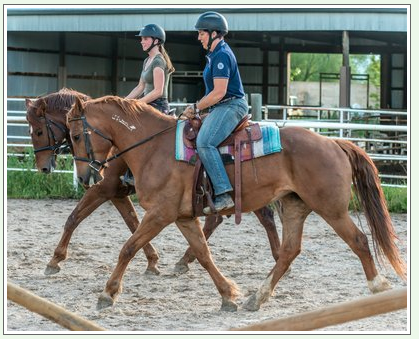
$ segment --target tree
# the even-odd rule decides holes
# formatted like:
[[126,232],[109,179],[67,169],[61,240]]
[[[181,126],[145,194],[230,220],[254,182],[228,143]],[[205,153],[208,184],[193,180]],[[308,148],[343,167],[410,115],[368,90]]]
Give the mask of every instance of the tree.
[[339,54],[323,54],[301,53],[293,53],[291,57],[291,81],[319,81],[319,77],[320,73],[339,73],[342,62],[342,56]]
[[[339,73],[342,65],[342,54],[324,54],[302,53],[292,53],[291,58],[291,81],[319,81],[320,73]],[[351,74],[369,74],[371,83],[376,86],[380,86],[380,59],[379,55],[351,55],[350,58]]]

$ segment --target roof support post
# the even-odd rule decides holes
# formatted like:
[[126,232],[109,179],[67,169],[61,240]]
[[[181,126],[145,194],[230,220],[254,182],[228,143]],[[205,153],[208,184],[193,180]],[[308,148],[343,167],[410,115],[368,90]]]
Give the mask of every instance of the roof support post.
[[350,94],[351,78],[351,74],[349,56],[349,36],[348,31],[343,31],[342,40],[342,53],[343,57],[342,62],[342,66],[340,70],[340,80],[339,103],[339,107],[350,107]]
[[59,63],[57,75],[57,90],[59,90],[65,87],[67,87],[67,75],[65,58],[66,50],[66,37],[64,32],[60,32],[59,35]]
[[111,37],[112,41],[111,40],[112,48],[112,52],[111,73],[111,91],[113,95],[119,95],[119,74],[118,76],[119,71],[118,62],[119,44],[118,37]]

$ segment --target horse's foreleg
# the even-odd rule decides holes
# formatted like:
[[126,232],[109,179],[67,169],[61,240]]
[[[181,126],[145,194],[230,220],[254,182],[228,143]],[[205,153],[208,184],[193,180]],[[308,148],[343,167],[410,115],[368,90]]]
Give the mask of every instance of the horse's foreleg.
[[276,285],[281,278],[287,271],[293,260],[297,257],[301,250],[301,244],[303,227],[305,219],[310,212],[310,210],[301,199],[294,195],[290,195],[281,199],[283,206],[283,212],[281,215],[281,219],[283,226],[283,235],[282,244],[279,249],[279,255],[275,265],[256,293],[250,296],[244,305],[244,309],[255,311],[259,309],[261,305],[267,301],[271,296]]
[[[222,215],[210,215],[205,218],[205,222],[203,230],[204,236],[207,241],[217,227],[222,223],[223,219]],[[196,258],[196,257],[192,250],[191,246],[189,246],[182,258],[176,263],[175,268],[175,272],[180,273],[186,273],[189,269],[188,264],[193,262]]]
[[278,260],[279,256],[280,241],[279,238],[274,219],[274,213],[272,209],[266,206],[254,212],[260,222],[265,229],[267,234],[271,249],[272,254],[276,262]]
[[124,245],[121,250],[119,255],[118,262],[109,279],[107,282],[104,290],[99,297],[97,308],[99,310],[113,305],[118,295],[122,290],[122,279],[127,266],[137,252],[157,235],[161,232],[162,229],[170,223],[163,221],[161,216],[151,215],[151,213],[146,213],[140,225]]
[[235,300],[239,294],[238,288],[235,283],[224,277],[213,262],[207,243],[199,223],[199,218],[187,220],[177,220],[176,223],[179,229],[185,237],[201,265],[208,271],[218,290],[222,297],[222,305],[221,310],[230,311],[237,311],[237,306]]
[[44,273],[47,275],[57,274],[60,270],[59,263],[67,258],[68,246],[72,235],[74,231],[83,220],[108,199],[98,195],[94,186],[86,191],[86,192],[68,218],[65,224],[62,236],[54,252],[54,254],[47,266]]
[[[128,196],[121,198],[113,198],[112,201],[115,206],[118,210],[127,225],[132,233],[134,233],[140,223],[137,214],[130,198]],[[142,247],[148,261],[148,265],[145,273],[157,274],[155,275],[161,274],[157,266],[158,261],[159,257],[158,253],[151,243],[148,243]]]

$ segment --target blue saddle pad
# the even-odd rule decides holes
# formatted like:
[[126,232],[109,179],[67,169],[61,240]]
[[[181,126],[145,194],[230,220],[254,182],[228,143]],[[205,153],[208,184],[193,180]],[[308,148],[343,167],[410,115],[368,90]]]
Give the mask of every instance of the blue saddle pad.
[[[262,135],[262,139],[255,142],[250,145],[245,143],[242,146],[242,161],[250,160],[253,153],[253,158],[256,158],[275,153],[281,152],[282,149],[280,137],[280,130],[275,123],[263,122],[258,122],[261,128]],[[190,163],[194,162],[193,160],[196,156],[196,149],[185,146],[183,139],[183,130],[185,126],[184,121],[178,121],[176,133],[175,154],[176,160]],[[225,154],[233,156],[234,154],[234,146],[224,146],[219,148],[220,154],[223,155]],[[252,147],[252,150],[249,148]]]

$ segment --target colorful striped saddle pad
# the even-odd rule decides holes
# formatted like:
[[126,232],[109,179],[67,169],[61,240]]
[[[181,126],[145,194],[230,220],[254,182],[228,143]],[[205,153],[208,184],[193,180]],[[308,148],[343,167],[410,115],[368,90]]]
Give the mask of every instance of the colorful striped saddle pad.
[[[273,123],[262,122],[258,122],[260,126],[262,134],[262,138],[260,140],[256,141],[251,144],[245,143],[242,144],[241,157],[241,161],[244,161],[252,159],[252,153],[254,158],[256,158],[275,153],[281,152],[282,149],[280,137],[280,131],[277,125]],[[179,161],[183,161],[194,164],[196,160],[196,150],[185,145],[183,140],[183,136],[185,124],[185,120],[180,120],[177,125],[175,148],[175,158]],[[234,153],[234,145],[219,147],[220,154],[222,155],[223,160],[233,159]]]

